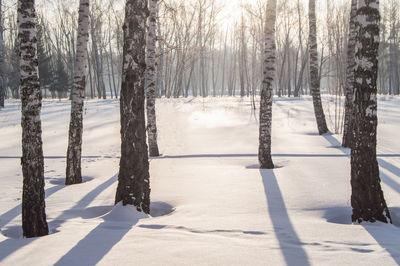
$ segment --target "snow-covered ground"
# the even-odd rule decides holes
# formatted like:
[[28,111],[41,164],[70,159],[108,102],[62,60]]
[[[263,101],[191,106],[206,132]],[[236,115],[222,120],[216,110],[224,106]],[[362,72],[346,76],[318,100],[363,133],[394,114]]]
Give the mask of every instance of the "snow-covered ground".
[[[64,186],[67,134],[70,108],[68,101],[45,101],[42,112],[45,164],[47,217],[52,234],[38,239],[21,239],[20,213],[22,176],[20,166],[20,109],[18,101],[6,101],[7,107],[0,111],[0,198],[0,265],[263,265],[400,265],[400,229],[394,225],[374,224],[352,225],[350,221],[350,173],[349,150],[340,148],[340,135],[319,136],[316,132],[311,98],[305,97],[300,99],[276,98],[274,103],[273,140],[273,158],[277,168],[273,170],[257,170],[258,116],[252,113],[250,99],[231,98],[163,99],[158,102],[159,144],[163,157],[151,159],[152,217],[137,215],[129,208],[113,207],[119,160],[120,141],[119,130],[119,104],[117,100],[87,101],[84,121],[83,172],[86,182],[80,185]],[[379,98],[379,145],[378,149],[383,189],[396,225],[400,225],[400,144],[397,140],[400,129],[400,98]]]

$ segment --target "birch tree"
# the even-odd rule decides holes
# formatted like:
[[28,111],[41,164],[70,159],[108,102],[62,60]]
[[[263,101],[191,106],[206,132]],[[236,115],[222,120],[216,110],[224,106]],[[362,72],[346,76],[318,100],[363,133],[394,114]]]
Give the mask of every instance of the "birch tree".
[[319,72],[317,40],[316,21],[315,4],[315,0],[309,0],[309,66],[311,91],[312,95],[315,115],[319,133],[320,135],[324,134],[328,132],[328,130],[324,113],[321,100],[320,85]]
[[276,51],[275,34],[276,12],[276,0],[269,0],[267,4],[265,32],[264,63],[263,78],[261,91],[260,112],[259,144],[259,151],[258,156],[261,169],[273,169],[274,167],[271,155],[271,135],[272,113],[272,107],[273,87],[276,68]]
[[146,33],[147,0],[127,0],[125,10],[124,37],[122,78],[122,83],[120,101],[121,123],[121,156],[117,190],[115,203],[122,201],[123,205],[131,205],[135,206],[137,210],[148,214],[150,210],[149,162],[148,161],[148,150],[146,142],[146,131],[145,126],[144,103],[145,98],[144,89],[144,74],[146,66],[145,61]]
[[89,20],[89,0],[80,0],[78,24],[78,28],[77,47],[74,70],[74,82],[72,90],[71,113],[69,132],[69,138],[67,154],[66,181],[65,180],[66,185],[82,183],[81,164],[82,141],[83,127],[83,116],[84,96],[86,84],[87,51]]
[[0,0],[0,108],[4,107],[5,95],[5,82],[4,63],[4,52],[3,33],[3,19],[2,10],[3,12],[2,5],[2,0]]
[[379,34],[379,23],[380,19],[379,6],[379,0],[358,0],[358,6],[356,24],[357,31],[355,80],[354,87],[354,130],[355,134],[351,152],[351,184],[352,188],[351,203],[353,209],[352,222],[370,222],[381,221],[386,223],[391,222],[390,214],[384,198],[380,183],[379,168],[376,157],[377,109],[377,86],[378,64]]
[[158,0],[149,0],[149,21],[147,37],[147,42],[146,65],[145,82],[147,118],[147,127],[149,150],[149,156],[159,156],[159,152],[157,140],[157,130],[155,102],[156,94],[156,47],[157,33],[156,35],[157,27],[158,5]]
[[357,33],[356,29],[357,7],[357,0],[352,0],[350,15],[349,26],[347,53],[346,85],[345,92],[346,97],[345,102],[345,119],[344,121],[342,147],[351,147],[352,135],[353,135],[352,124],[352,99],[354,91],[354,78],[355,56],[355,48]]
[[105,85],[103,77],[103,69],[101,53],[102,47],[102,17],[102,11],[98,3],[94,7],[92,4],[92,10],[90,14],[90,32],[92,45],[93,61],[94,61],[93,65],[93,69],[95,73],[95,77],[97,81],[96,88],[97,86],[98,97],[100,100],[103,96],[103,99],[106,99],[106,94]]
[[48,234],[48,226],[46,221],[45,206],[44,177],[44,164],[41,133],[42,133],[40,116],[42,99],[39,81],[38,72],[36,28],[36,21],[35,0],[18,0],[18,36],[20,48],[20,79],[21,101],[21,108],[22,114],[21,118],[22,134],[22,156],[21,160],[23,176],[22,217],[22,227],[24,237],[36,237]]

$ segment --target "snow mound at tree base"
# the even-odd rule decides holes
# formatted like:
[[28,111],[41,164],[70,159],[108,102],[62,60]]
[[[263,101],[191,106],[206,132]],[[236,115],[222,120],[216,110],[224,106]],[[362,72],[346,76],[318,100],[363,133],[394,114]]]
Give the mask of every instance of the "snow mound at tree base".
[[14,239],[19,239],[23,238],[22,226],[9,226],[9,227],[3,228],[1,229],[1,233],[4,237]]
[[[331,223],[352,225],[353,224],[351,218],[352,214],[352,210],[351,207],[334,207],[332,208],[327,210],[324,215],[324,218],[326,218],[327,222]],[[392,222],[394,226],[400,227],[400,208],[392,207],[393,208],[389,208],[390,214],[391,214]],[[374,223],[366,222],[361,223],[364,225],[369,225],[367,224],[373,225],[384,224],[386,223],[378,222]]]
[[150,213],[151,217],[157,217],[167,215],[175,211],[175,208],[171,205],[167,203],[163,202],[152,202],[150,206]]
[[110,212],[102,217],[103,220],[109,222],[123,222],[136,223],[138,220],[143,219],[149,218],[150,216],[142,212],[137,211],[135,206],[129,205],[123,205],[122,202],[117,203]]
[[[4,239],[24,239],[22,227],[21,225],[17,225],[13,226],[9,226],[1,229],[0,232],[2,237],[4,237]],[[52,228],[51,229],[49,225],[49,230],[48,235],[43,236],[41,237],[45,237],[49,235],[55,234],[59,232],[59,230]],[[34,239],[37,237],[33,237],[30,239]],[[0,241],[2,241],[2,238],[0,238]]]

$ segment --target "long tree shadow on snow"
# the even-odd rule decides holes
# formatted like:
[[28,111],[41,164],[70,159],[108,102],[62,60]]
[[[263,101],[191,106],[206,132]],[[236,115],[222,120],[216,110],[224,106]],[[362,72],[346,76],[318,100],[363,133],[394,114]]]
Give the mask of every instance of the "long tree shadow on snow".
[[[397,181],[381,171],[380,172],[380,177],[382,181],[388,185],[394,190],[399,193],[400,193],[400,185]],[[400,168],[399,168],[392,164],[382,159],[378,159],[379,166],[387,170],[398,177],[400,177]]]
[[[397,238],[393,238],[393,228],[390,226],[380,226],[379,227],[380,223],[377,224],[369,225],[363,225],[364,229],[372,236],[379,245],[387,251],[396,262],[396,263],[400,265],[400,252],[398,248],[398,243]],[[380,176],[381,180],[397,192],[400,193],[400,184],[390,177],[381,171],[380,172]],[[326,134],[322,136],[331,143],[333,147],[340,149],[343,153],[348,155],[349,157],[352,156],[346,152],[350,149],[341,147],[341,143],[335,138],[331,134]],[[378,159],[379,166],[385,169],[398,176],[400,176],[400,169],[392,164],[382,159]],[[399,222],[396,216],[395,217],[396,212],[393,212],[398,208],[389,208],[391,211],[394,225],[399,226]],[[378,157],[398,157],[398,154],[377,154]]]
[[275,233],[280,245],[281,251],[288,266],[297,265],[301,266],[306,265],[310,265],[306,252],[302,246],[305,245],[300,240],[293,226],[287,211],[285,203],[274,172],[273,170],[266,170],[260,169],[260,173],[262,178],[269,212],[270,218],[274,227]]
[[[147,218],[147,215],[141,213],[137,213],[134,207],[129,208],[128,206],[123,207],[120,205],[116,205],[116,207],[108,214],[102,217],[104,221],[97,226],[60,259],[55,265],[59,266],[66,265],[96,265],[137,223],[141,218]],[[150,212],[152,217],[156,217],[169,214],[174,210],[173,206],[164,202],[152,202]],[[131,210],[135,210],[132,213]]]
[[[8,223],[19,215],[21,214],[21,204],[19,204],[19,205],[0,215],[0,228],[1,228],[7,225]],[[64,188],[66,186],[54,186],[45,190],[45,196],[46,198],[50,196],[60,190]]]
[[330,133],[328,133],[321,135],[331,144],[330,148],[335,148],[339,150],[344,154],[349,157],[350,157],[350,149],[343,147],[341,143]]
[[137,223],[138,219],[121,224],[108,222],[106,221],[97,226],[87,235],[81,240],[57,262],[53,265],[59,266],[63,265],[67,266],[72,265],[96,265],[134,226]]
[[[68,219],[75,218],[71,216],[71,210],[76,210],[75,217],[79,217],[82,213],[82,209],[86,207],[103,191],[116,182],[117,178],[114,176],[99,185],[94,189],[87,194],[70,209],[66,210],[53,220],[49,222],[49,229],[54,231],[55,230]],[[0,243],[0,262],[13,253],[19,249],[30,244],[39,238],[22,239],[18,239],[8,238]]]
[[[357,226],[362,226],[372,237],[378,244],[380,246],[387,251],[396,263],[400,265],[400,251],[398,248],[399,241],[397,236],[400,231],[399,229],[391,225],[385,224],[381,222],[377,222],[375,223],[362,223]],[[317,211],[324,210],[324,217],[329,222],[344,225],[349,225],[354,226],[351,219],[352,211],[351,207],[345,206],[332,206],[332,207],[317,209],[306,209],[308,210]],[[352,251],[364,253],[377,252],[375,250],[367,247],[372,245],[368,242],[365,243],[361,242],[337,242],[337,243],[349,245]],[[394,226],[400,227],[400,208],[390,208]],[[336,243],[331,241],[324,241],[328,243]]]
[[400,168],[396,166],[391,163],[387,162],[387,161],[382,159],[378,159],[379,165],[383,168],[387,170],[397,176],[400,177]]
[[[334,137],[330,134],[324,134],[323,136],[332,146],[330,147],[336,148],[340,150],[349,157],[352,156],[348,152],[350,149],[342,147],[340,142]],[[394,190],[400,193],[400,184],[398,183],[393,179],[381,171],[380,172],[380,179]],[[378,160],[379,166],[383,168],[400,177],[400,168],[399,168],[388,162],[380,158]],[[377,157],[397,157],[396,154],[377,154]]]
[[399,229],[396,229],[397,232],[395,232],[393,227],[386,224],[382,225],[379,223],[375,224],[371,224],[363,225],[364,229],[373,237],[380,246],[386,250],[399,266],[400,264],[400,254],[398,237],[397,236],[400,231]]

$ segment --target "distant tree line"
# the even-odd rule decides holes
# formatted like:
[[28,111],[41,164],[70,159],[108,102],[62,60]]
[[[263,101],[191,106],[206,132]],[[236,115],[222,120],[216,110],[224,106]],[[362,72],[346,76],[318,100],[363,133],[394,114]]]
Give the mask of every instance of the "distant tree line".
[[[222,11],[226,8],[214,0],[168,0],[160,2],[160,11],[156,23],[158,39],[156,50],[156,68],[157,97],[174,97],[232,95],[248,96],[259,94],[262,79],[263,45],[262,41],[265,23],[266,1],[257,1],[252,4],[243,5],[243,11],[239,17],[229,18],[230,24],[220,24],[221,19],[226,19]],[[44,97],[61,98],[70,97],[70,89],[73,82],[73,74],[78,12],[66,1],[59,0],[52,4],[38,2],[37,26],[39,73]],[[85,97],[92,98],[118,97],[121,84],[123,34],[122,29],[124,9],[122,0],[113,1],[95,0],[91,5],[89,14],[88,81],[85,90]],[[297,96],[311,94],[308,56],[308,4],[300,0],[282,0],[277,2],[277,65],[276,78],[273,85],[275,95],[284,96]],[[341,3],[327,0],[317,2],[317,37],[319,52],[318,65],[322,92],[340,96],[344,95],[346,75],[346,57],[350,2]],[[400,94],[400,2],[396,0],[382,0],[381,5],[381,14],[379,60],[378,93],[396,95]],[[12,0],[3,1],[4,49],[3,85],[5,98],[19,98],[19,79],[18,72],[16,11]],[[53,15],[49,15],[50,8]]]

